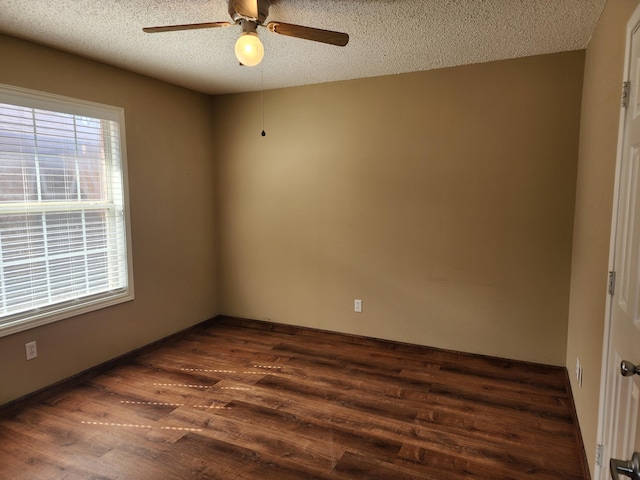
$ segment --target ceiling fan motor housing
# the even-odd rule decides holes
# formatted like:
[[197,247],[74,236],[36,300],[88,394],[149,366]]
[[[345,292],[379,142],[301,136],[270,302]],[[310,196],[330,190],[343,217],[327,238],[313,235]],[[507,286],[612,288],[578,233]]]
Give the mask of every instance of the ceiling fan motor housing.
[[234,22],[238,23],[244,20],[249,20],[261,25],[265,22],[269,12],[270,0],[229,0],[229,14]]

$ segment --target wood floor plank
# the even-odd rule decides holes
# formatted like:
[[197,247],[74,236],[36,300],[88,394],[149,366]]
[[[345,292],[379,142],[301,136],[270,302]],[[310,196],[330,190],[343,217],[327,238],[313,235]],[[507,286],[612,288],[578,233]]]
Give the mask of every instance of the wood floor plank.
[[[437,478],[423,472],[415,471],[408,471],[402,467],[398,468],[392,463],[381,461],[377,459],[358,455],[348,452],[346,452],[334,470],[337,478],[344,479],[352,479],[385,480],[389,479],[406,480],[415,480],[429,478]],[[443,477],[448,474],[441,472]]]
[[[411,442],[406,442],[399,458],[407,459],[426,458],[436,456],[443,453],[453,456],[465,457],[478,463],[483,462],[489,467],[500,471],[505,474],[505,465],[509,465],[511,477],[520,479],[525,478],[582,478],[582,472],[576,472],[575,466],[563,463],[562,459],[572,457],[568,454],[571,449],[565,448],[551,454],[547,451],[540,450],[537,445],[519,445],[517,449],[512,445],[484,440],[479,440],[462,433],[454,433],[444,430],[416,428],[414,432],[416,439]],[[421,453],[407,456],[406,451]],[[430,455],[422,453],[428,451]]]
[[338,453],[337,458],[341,457],[345,450],[390,461],[396,458],[402,446],[401,442],[387,439],[383,437],[360,432],[338,425],[330,425],[312,415],[301,416],[275,409],[239,401],[234,401],[229,404],[229,409],[221,414],[225,416],[243,420],[249,418],[253,418],[261,424],[274,429],[285,429],[299,438],[309,441],[322,441],[333,446],[333,451]]
[[321,478],[329,478],[327,474],[311,473],[303,467],[288,467],[281,465],[262,453],[230,443],[192,433],[184,436],[175,446],[176,455],[195,458],[206,463],[207,467],[204,472],[212,478],[224,480],[230,479],[247,480],[263,479],[272,480],[287,479],[291,480]]
[[[75,440],[71,440],[52,431],[50,427],[39,423],[28,425],[23,421],[4,423],[0,432],[0,440],[2,447],[0,455],[0,478],[23,479],[63,479],[73,475],[82,478],[90,478],[107,479],[118,478],[119,474],[116,470],[106,465],[96,471],[95,466],[101,457],[121,442],[120,438],[111,442],[106,442],[102,439],[92,439],[90,435],[85,439],[80,432],[74,432]],[[37,418],[42,421],[42,416]]]
[[565,440],[562,444],[570,444],[575,435],[575,431],[572,426],[565,423],[532,416],[527,417],[519,412],[509,412],[502,409],[494,409],[485,407],[481,405],[472,405],[467,402],[457,405],[443,397],[429,396],[429,410],[419,413],[416,424],[436,430],[444,430],[465,435],[474,438],[496,442],[508,445],[525,445],[535,441],[550,448],[557,446],[557,441],[560,437]]
[[430,388],[430,393],[445,397],[461,399],[473,403],[479,403],[509,410],[520,410],[545,418],[552,418],[570,423],[573,422],[568,396],[560,396],[549,398],[538,396],[508,395],[505,389],[495,389],[491,390],[470,388],[456,383],[433,382]]
[[555,480],[588,479],[566,382],[565,369],[270,323],[225,318],[151,350],[147,350],[106,372],[73,385],[0,418],[0,478],[62,480],[93,479],[105,480],[190,479],[212,480],[387,479]]

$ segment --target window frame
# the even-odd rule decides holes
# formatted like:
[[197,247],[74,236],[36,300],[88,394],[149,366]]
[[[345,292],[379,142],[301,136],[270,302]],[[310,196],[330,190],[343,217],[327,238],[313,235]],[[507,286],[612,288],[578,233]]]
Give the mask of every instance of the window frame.
[[120,158],[123,202],[124,238],[124,251],[120,253],[125,255],[127,285],[123,288],[94,295],[85,296],[57,303],[18,314],[8,316],[9,320],[3,320],[0,316],[0,337],[6,336],[97,310],[133,300],[134,294],[133,263],[130,216],[125,117],[123,108],[93,102],[4,84],[0,84],[0,103],[8,104],[112,121],[117,122],[120,147]]

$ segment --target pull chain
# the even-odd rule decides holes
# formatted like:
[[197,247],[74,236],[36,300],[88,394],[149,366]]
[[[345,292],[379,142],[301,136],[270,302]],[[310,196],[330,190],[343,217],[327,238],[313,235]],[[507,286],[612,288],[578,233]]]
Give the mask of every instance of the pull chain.
[[264,137],[266,136],[266,133],[264,129],[264,68],[262,64],[261,67],[261,96],[262,118],[262,129],[261,136]]

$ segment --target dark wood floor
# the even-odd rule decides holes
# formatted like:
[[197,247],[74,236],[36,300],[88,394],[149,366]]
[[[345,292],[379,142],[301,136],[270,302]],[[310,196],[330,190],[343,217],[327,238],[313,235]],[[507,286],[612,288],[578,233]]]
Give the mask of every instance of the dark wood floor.
[[152,480],[177,479],[460,479],[586,479],[564,369],[535,365],[256,322],[223,319],[218,323],[141,355],[132,361],[33,404],[0,416],[0,479],[101,479]]

